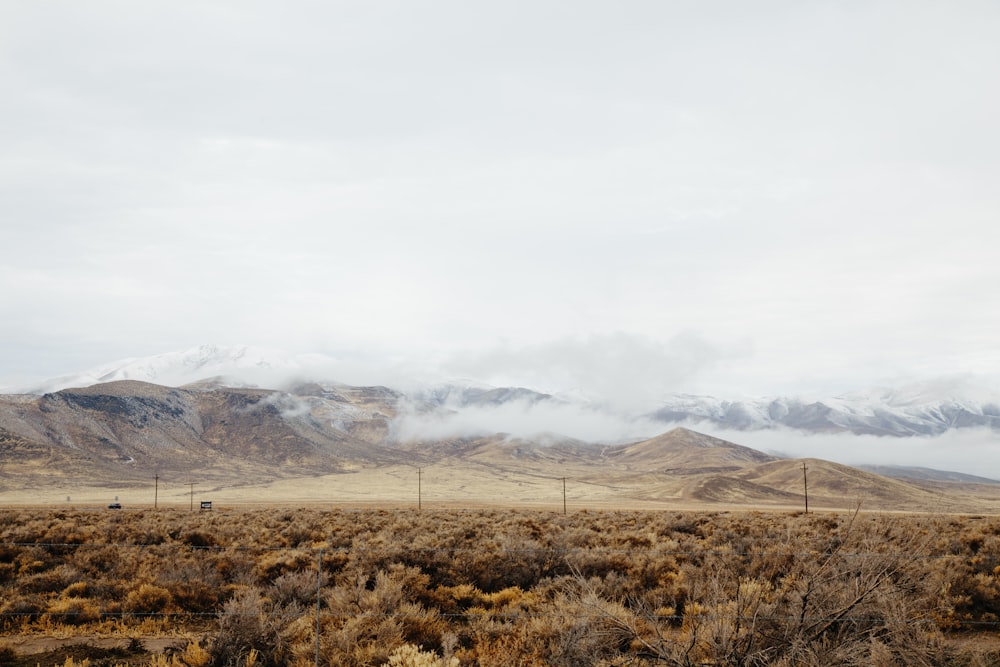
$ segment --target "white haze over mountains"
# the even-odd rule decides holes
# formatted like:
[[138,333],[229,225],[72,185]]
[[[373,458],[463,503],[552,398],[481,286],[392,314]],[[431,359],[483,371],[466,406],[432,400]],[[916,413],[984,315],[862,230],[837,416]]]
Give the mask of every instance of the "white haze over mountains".
[[[397,426],[414,433],[549,432],[602,440],[643,435],[649,413],[694,396],[697,409],[752,421],[814,399],[837,409],[836,419],[881,419],[850,412],[878,408],[893,416],[966,393],[970,384],[1000,391],[1000,85],[1000,3],[987,1],[885,0],[854,2],[707,0],[302,1],[4,0],[0,13],[0,391],[9,392],[76,369],[101,367],[69,384],[133,377],[170,384],[219,375],[267,387],[297,376],[416,392],[460,377],[498,387],[528,387],[566,400],[468,406],[449,417],[411,415]],[[935,440],[812,436],[769,429],[739,431],[766,449],[816,448],[819,456],[874,458],[891,449],[948,469],[948,455],[974,471],[1000,466],[1000,452],[965,441],[975,430],[950,431]],[[209,341],[260,345],[169,354]],[[852,394],[884,386],[898,394]],[[104,365],[130,356],[134,365]]]
[[[771,453],[787,456],[823,458],[849,464],[920,466],[1000,479],[996,453],[1000,433],[990,428],[944,428],[935,420],[936,434],[902,437],[813,432],[788,428],[768,419],[766,411],[778,404],[822,402],[849,417],[868,418],[889,414],[906,420],[907,428],[923,429],[928,415],[937,420],[943,406],[958,406],[972,414],[985,411],[1000,418],[1000,393],[977,385],[969,378],[952,377],[914,385],[877,389],[836,397],[750,399],[745,397],[665,395],[652,408],[683,409],[707,419],[667,423],[653,417],[648,395],[628,396],[631,401],[598,391],[600,382],[586,384],[587,390],[550,395],[524,388],[494,390],[490,384],[444,377],[406,376],[401,369],[385,369],[384,384],[403,393],[393,434],[401,440],[435,439],[502,434],[543,441],[566,437],[593,443],[621,442],[648,438],[681,424],[693,429]],[[300,381],[343,382],[357,369],[324,355],[297,355],[255,347],[206,345],[187,350],[109,363],[81,373],[59,377],[22,390],[37,393],[126,379],[178,386],[212,378],[231,386],[249,385],[281,389]],[[757,413],[743,428],[733,429],[707,418],[723,416],[736,403],[742,415]],[[287,416],[301,416],[309,407],[286,394],[275,394],[275,405]],[[610,393],[627,381],[625,373],[605,387]],[[440,409],[427,410],[429,403]]]
[[706,433],[779,456],[820,458],[850,465],[882,465],[929,468],[946,471],[954,471],[1000,481],[1000,463],[996,454],[1000,438],[997,432],[986,428],[974,428],[948,431],[936,436],[897,437],[843,434],[804,433],[786,429],[762,431],[732,431],[723,429],[701,428]]
[[50,378],[37,384],[29,385],[13,390],[36,394],[52,392],[71,387],[83,387],[105,382],[124,380],[135,380],[170,386],[179,386],[217,377],[221,382],[234,386],[248,385],[277,388],[299,377],[328,377],[325,372],[335,367],[335,361],[323,355],[292,355],[282,351],[242,345],[231,346],[203,345],[195,348],[159,354],[148,357],[122,359],[79,372]]
[[1000,224],[1000,4],[991,1],[887,0],[852,2],[709,0],[304,1],[5,0],[0,6],[0,387],[12,387],[115,359],[188,348],[204,341],[239,342],[335,358],[342,382],[394,384],[412,377],[471,377],[488,383],[595,395],[629,409],[671,393],[822,396],[955,374],[1000,379]]

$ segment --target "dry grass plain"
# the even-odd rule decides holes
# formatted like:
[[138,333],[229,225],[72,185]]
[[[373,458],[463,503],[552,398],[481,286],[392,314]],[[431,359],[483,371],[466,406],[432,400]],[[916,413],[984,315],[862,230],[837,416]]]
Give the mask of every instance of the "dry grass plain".
[[[565,502],[567,509],[646,509],[650,510],[747,509],[800,510],[805,507],[800,468],[784,486],[765,487],[736,477],[726,478],[685,475],[669,475],[613,469],[595,470],[594,465],[544,467],[534,472],[531,468],[443,461],[421,467],[402,465],[361,468],[354,472],[273,480],[265,483],[240,484],[237,477],[219,480],[165,479],[143,483],[87,485],[74,478],[62,482],[49,479],[40,487],[25,481],[0,487],[0,506],[41,506],[71,508],[100,508],[117,501],[129,508],[158,506],[184,508],[210,500],[218,507],[273,505],[318,505],[390,507],[526,507],[561,511]],[[840,465],[825,477],[822,465],[837,465],[811,460],[809,509],[831,511],[865,510],[965,514],[1000,514],[1000,485],[925,484],[919,487],[882,477],[844,478]],[[802,464],[789,461],[785,467],[796,467]]]
[[[209,483],[195,483],[194,501],[206,500],[229,505],[307,503],[364,504],[394,506],[416,505],[420,503],[456,505],[471,504],[562,506],[563,480],[538,474],[515,474],[486,466],[463,466],[442,464],[420,469],[414,466],[401,465],[362,469],[356,472],[289,479],[279,479],[263,484],[246,485]],[[40,488],[8,489],[0,491],[0,504],[105,505],[117,498],[125,505],[153,505],[155,495],[160,503],[184,506],[191,502],[191,487],[182,480],[161,480],[158,493],[151,479],[147,486],[135,487],[84,486],[77,482]],[[617,503],[655,506],[659,504],[623,497],[626,487],[609,483],[567,481],[567,502],[579,506],[589,504],[606,505]]]
[[[754,451],[713,440],[692,459],[691,441],[706,438],[681,429],[599,460],[570,449],[464,443],[414,464],[357,465],[351,472],[307,477],[243,478],[237,465],[212,474],[87,485],[72,468],[34,467],[29,475],[4,474],[0,495],[0,665],[160,665],[173,667],[270,665],[445,665],[452,667],[535,665],[910,665],[1000,665],[1000,485],[909,484],[810,458],[810,514],[802,513],[801,461],[756,460]],[[212,501],[213,511],[198,511],[201,501]]]

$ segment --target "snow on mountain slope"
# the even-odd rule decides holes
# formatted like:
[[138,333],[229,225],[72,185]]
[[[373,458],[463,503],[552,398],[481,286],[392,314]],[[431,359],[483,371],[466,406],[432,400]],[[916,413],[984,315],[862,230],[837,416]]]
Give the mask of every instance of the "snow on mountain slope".
[[283,384],[287,381],[334,366],[334,359],[320,355],[291,355],[281,351],[243,345],[231,346],[204,345],[194,348],[139,358],[129,358],[109,363],[78,373],[56,377],[25,389],[23,393],[42,394],[72,387],[82,387],[119,380],[136,380],[168,386],[180,386],[212,378],[221,378],[223,383],[229,386],[260,386],[271,387]]
[[985,427],[1000,430],[1000,394],[960,378],[951,378],[888,388],[881,388],[823,399],[779,398],[728,400],[704,396],[678,395],[668,397],[662,407],[648,416],[664,423],[705,422],[735,430],[758,430],[781,426],[809,432],[849,432],[857,434],[902,436],[919,435],[937,435],[954,428]]
[[[846,433],[895,436],[936,435],[958,428],[976,427],[1000,430],[1000,392],[977,385],[965,377],[953,377],[912,384],[856,392],[833,397],[720,398],[681,393],[665,397],[660,408],[648,414],[623,414],[582,397],[565,394],[553,395],[519,387],[494,387],[471,380],[456,380],[420,386],[414,383],[399,395],[411,404],[454,411],[478,411],[483,414],[517,406],[519,414],[557,411],[561,419],[574,410],[589,419],[598,413],[623,421],[663,424],[705,423],[731,430],[750,431],[783,427],[811,433]],[[280,389],[299,379],[337,385],[337,360],[321,355],[292,355],[281,351],[242,345],[236,346],[204,345],[191,349],[109,363],[81,373],[54,378],[22,391],[37,394],[119,380],[136,380],[177,387],[213,378],[216,383],[233,387],[250,386]]]
[[530,405],[543,401],[556,401],[551,395],[520,387],[505,387],[501,388],[475,383],[448,383],[425,388],[414,392],[413,397],[433,405],[458,409],[471,406],[496,406],[512,402],[518,402]]

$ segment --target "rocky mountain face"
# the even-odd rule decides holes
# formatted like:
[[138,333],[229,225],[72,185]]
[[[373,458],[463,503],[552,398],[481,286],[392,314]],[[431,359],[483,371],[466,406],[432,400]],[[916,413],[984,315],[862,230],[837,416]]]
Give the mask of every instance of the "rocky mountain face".
[[38,396],[0,396],[0,461],[8,474],[16,470],[25,475],[77,473],[99,479],[145,479],[152,473],[176,473],[256,478],[349,471],[363,465],[377,464],[391,458],[380,444],[386,439],[398,396],[381,388],[326,388],[315,385],[301,387],[299,393],[206,384],[175,388],[134,381],[118,381],[77,389],[67,389]]

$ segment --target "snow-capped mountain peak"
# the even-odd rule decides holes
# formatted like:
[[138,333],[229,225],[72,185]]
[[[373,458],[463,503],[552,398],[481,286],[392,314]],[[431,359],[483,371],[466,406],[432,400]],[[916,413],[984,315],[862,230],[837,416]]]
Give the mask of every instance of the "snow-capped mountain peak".
[[937,435],[953,428],[974,427],[988,427],[1000,431],[1000,394],[977,384],[969,378],[945,378],[891,388],[879,388],[826,398],[811,399],[787,397],[731,400],[684,394],[679,394],[666,398],[662,407],[648,416],[662,422],[705,422],[730,429],[753,430],[786,427],[809,432],[849,432],[857,434],[902,436],[915,435]]
[[244,345],[223,346],[207,344],[185,350],[175,351],[140,358],[132,357],[101,365],[87,370],[50,379],[26,389],[24,393],[43,394],[71,387],[82,387],[119,380],[135,380],[170,386],[180,386],[209,378],[224,378],[225,383],[234,386],[248,385],[275,386],[333,364],[335,360],[321,355],[293,355],[277,350]]
[[[459,410],[469,408],[490,410],[505,406],[519,406],[523,410],[541,407],[574,406],[589,415],[605,413],[619,419],[665,424],[692,423],[746,431],[783,427],[808,432],[848,432],[858,434],[899,436],[940,434],[954,428],[985,427],[1000,431],[1000,393],[978,385],[971,377],[952,377],[821,398],[783,397],[753,398],[740,397],[722,398],[679,393],[666,397],[653,413],[626,413],[580,395],[543,393],[526,387],[496,387],[467,379],[421,384],[411,377],[407,387],[395,386],[409,401]],[[335,359],[322,355],[296,355],[281,351],[244,345],[205,345],[143,358],[127,358],[82,372],[50,379],[21,392],[39,394],[119,380],[136,380],[176,387],[211,379],[217,384],[283,389],[300,380],[339,385],[344,368]]]

